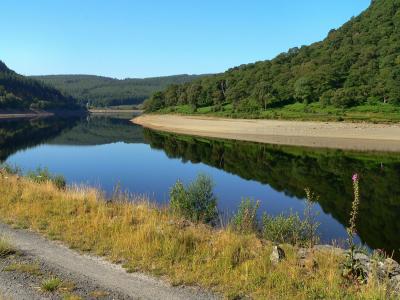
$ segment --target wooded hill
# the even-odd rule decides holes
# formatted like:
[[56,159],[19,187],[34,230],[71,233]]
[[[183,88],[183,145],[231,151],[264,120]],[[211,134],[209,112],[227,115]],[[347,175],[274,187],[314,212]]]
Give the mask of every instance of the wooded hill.
[[211,111],[221,111],[228,105],[233,111],[247,113],[266,110],[299,102],[308,104],[316,101],[323,107],[328,106],[346,108],[367,104],[372,105],[400,105],[400,0],[374,0],[366,11],[353,18],[337,30],[331,30],[323,41],[299,48],[293,48],[271,60],[263,61],[235,67],[221,74],[205,77],[190,83],[178,85],[171,85],[161,92],[155,93],[146,103],[147,110],[152,111],[179,105],[189,105],[194,112],[200,107],[212,106]]
[[73,97],[64,95],[59,91],[52,87],[50,87],[41,82],[18,74],[10,69],[0,60],[0,110],[8,110],[12,109],[17,110],[40,109],[45,110],[76,110],[81,108],[77,103]]
[[202,76],[203,75],[180,75],[139,79],[125,79],[121,80],[113,78],[89,75],[49,75],[45,76],[32,76],[32,78],[37,79],[60,90],[65,93],[71,95],[79,100],[83,104],[89,103],[91,106],[102,107],[120,105],[137,104],[141,103],[146,99],[150,97],[152,93],[163,89],[172,84],[179,84],[189,82]]

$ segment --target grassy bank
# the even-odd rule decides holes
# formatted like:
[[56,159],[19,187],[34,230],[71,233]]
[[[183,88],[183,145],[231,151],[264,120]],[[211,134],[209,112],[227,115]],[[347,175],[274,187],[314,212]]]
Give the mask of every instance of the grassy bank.
[[340,264],[344,258],[330,251],[313,253],[313,258],[317,264],[299,266],[296,256],[296,248],[289,245],[283,245],[287,258],[277,265],[273,265],[269,258],[273,245],[253,233],[240,233],[231,229],[216,229],[204,224],[195,224],[183,220],[175,215],[169,209],[152,206],[144,197],[132,197],[128,203],[126,197],[119,195],[114,203],[107,201],[97,189],[72,187],[66,189],[58,187],[50,181],[37,181],[3,172],[0,175],[0,219],[19,228],[30,228],[45,235],[49,238],[63,241],[72,248],[104,256],[115,262],[120,262],[130,271],[142,271],[167,278],[173,285],[186,284],[200,285],[221,293],[227,297],[234,298],[247,295],[259,299],[381,299],[386,297],[386,285],[370,279],[366,285],[349,284],[341,275]]
[[277,108],[269,108],[266,110],[242,111],[235,109],[232,104],[227,104],[219,107],[217,111],[214,106],[201,107],[194,110],[190,105],[183,105],[170,107],[161,109],[156,113],[173,113],[193,115],[205,115],[221,117],[257,119],[276,119],[299,120],[322,121],[338,121],[361,122],[381,122],[388,123],[400,121],[400,107],[388,104],[363,105],[345,109],[329,106],[323,106],[319,103],[312,103],[307,105],[302,103],[296,103]]

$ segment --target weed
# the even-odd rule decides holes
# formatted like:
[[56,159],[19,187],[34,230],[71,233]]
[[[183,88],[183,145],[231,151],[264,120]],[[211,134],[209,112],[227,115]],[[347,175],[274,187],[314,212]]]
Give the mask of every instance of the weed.
[[347,259],[344,263],[344,267],[343,276],[350,279],[357,280],[361,283],[365,283],[367,275],[362,267],[359,262],[355,259],[355,255],[357,252],[357,248],[354,242],[354,238],[356,234],[357,219],[359,208],[360,201],[359,178],[359,174],[354,174],[352,178],[353,184],[354,198],[352,204],[352,209],[350,213],[349,227],[347,229],[348,239],[347,237],[347,242],[349,250],[347,257]]
[[260,203],[259,201],[255,201],[248,198],[242,200],[238,210],[232,219],[231,224],[234,230],[246,234],[255,232],[258,230],[257,213]]
[[56,277],[52,277],[54,278],[47,279],[42,282],[41,287],[42,290],[48,292],[53,292],[59,289],[62,283],[62,280]]
[[13,272],[27,273],[33,275],[37,276],[41,275],[40,268],[40,266],[36,263],[32,264],[20,263],[12,263],[4,269],[4,271]]
[[16,249],[15,248],[6,238],[2,237],[0,237],[0,258],[4,258],[10,255],[12,255],[16,253]]

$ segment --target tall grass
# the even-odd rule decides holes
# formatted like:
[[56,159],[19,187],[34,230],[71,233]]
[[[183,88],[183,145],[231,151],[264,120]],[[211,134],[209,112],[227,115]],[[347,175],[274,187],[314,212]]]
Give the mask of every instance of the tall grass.
[[107,202],[98,190],[87,188],[75,188],[59,189],[50,181],[38,182],[0,172],[0,219],[4,222],[33,229],[51,238],[60,240],[71,247],[104,256],[112,261],[121,262],[128,271],[141,271],[157,275],[164,275],[174,284],[196,284],[222,293],[229,298],[248,296],[258,299],[381,299],[385,297],[385,285],[372,282],[360,287],[345,284],[338,267],[344,259],[333,252],[315,252],[314,258],[318,264],[318,268],[307,270],[297,264],[296,249],[289,245],[283,245],[287,259],[278,265],[272,265],[269,259],[273,245],[254,234],[243,234],[232,230],[218,229],[200,223],[184,224],[170,210],[153,207],[144,197],[136,197],[127,201]]

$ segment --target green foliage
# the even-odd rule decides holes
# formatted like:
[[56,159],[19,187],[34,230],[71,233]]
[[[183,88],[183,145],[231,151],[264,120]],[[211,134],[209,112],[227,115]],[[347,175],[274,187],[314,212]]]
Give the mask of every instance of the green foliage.
[[237,213],[233,217],[231,221],[231,225],[233,229],[239,232],[247,234],[257,232],[258,228],[257,213],[260,203],[259,201],[255,201],[248,198],[242,200]]
[[41,289],[44,291],[49,292],[53,292],[57,290],[61,287],[62,281],[62,280],[56,277],[54,277],[43,281],[41,285]]
[[[353,18],[337,30],[331,30],[323,41],[299,48],[293,48],[271,60],[258,62],[233,68],[223,73],[198,79],[191,83],[174,87],[174,93],[167,93],[168,89],[157,95],[159,105],[166,107],[181,105],[189,105],[198,108],[226,103],[233,104],[233,112],[228,116],[235,117],[235,113],[254,116],[255,110],[264,111],[298,102],[306,104],[320,102],[323,106],[330,105],[341,108],[355,107],[367,103],[399,105],[400,101],[400,62],[399,13],[400,3],[396,0],[380,0],[372,2],[370,7],[358,17]],[[262,117],[272,117],[269,113]]]
[[281,214],[277,216],[270,216],[264,213],[263,220],[263,237],[268,240],[278,243],[287,243],[295,245],[301,245],[305,243],[306,239],[303,233],[303,223],[298,214],[292,212],[287,215]]
[[54,88],[48,86],[43,83],[33,79],[22,76],[9,69],[1,60],[0,62],[0,109],[40,109],[55,110],[59,109],[70,110],[81,110],[82,108],[77,104],[75,99],[62,93]]
[[33,171],[28,172],[26,176],[33,181],[38,183],[42,183],[50,181],[51,182],[58,188],[60,189],[64,189],[66,187],[66,183],[65,178],[61,175],[53,175],[49,172],[47,168],[40,168],[40,167]]
[[50,75],[46,76],[34,76],[31,77],[56,88],[66,94],[71,95],[78,100],[82,104],[88,104],[92,107],[102,107],[142,103],[146,99],[152,94],[165,88],[170,85],[166,91],[166,101],[171,98],[176,99],[176,94],[172,88],[178,84],[185,83],[201,77],[203,75],[180,75],[139,79],[125,79],[121,80],[112,78],[88,75]]
[[186,187],[179,181],[170,189],[170,206],[173,212],[193,222],[200,222],[211,223],[215,221],[217,216],[217,199],[214,194],[213,191],[214,184],[211,178],[200,173],[197,178]]

